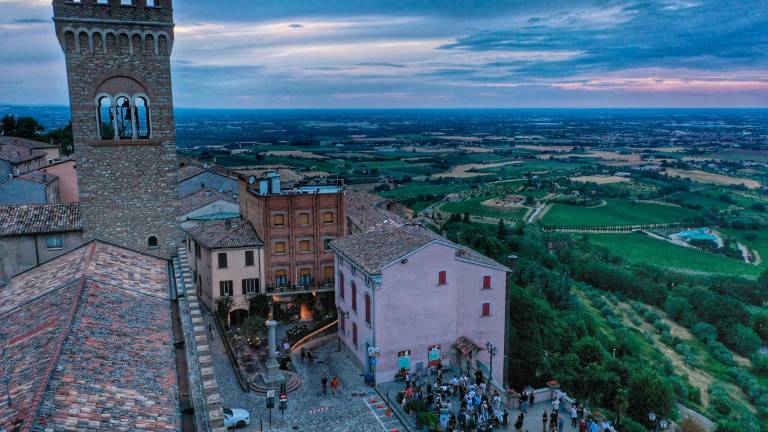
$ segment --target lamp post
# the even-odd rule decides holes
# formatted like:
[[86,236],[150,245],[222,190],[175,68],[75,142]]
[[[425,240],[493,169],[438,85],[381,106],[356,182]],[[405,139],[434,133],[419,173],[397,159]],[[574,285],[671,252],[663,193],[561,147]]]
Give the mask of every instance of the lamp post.
[[344,312],[338,304],[337,307],[337,325],[338,341],[338,345],[337,352],[341,352],[341,339],[342,335],[341,320],[349,318],[349,312]]
[[490,358],[490,368],[489,366],[490,371],[489,384],[493,382],[493,359],[494,357],[497,353],[497,347],[496,347],[489,342],[486,343],[486,348],[489,354]]

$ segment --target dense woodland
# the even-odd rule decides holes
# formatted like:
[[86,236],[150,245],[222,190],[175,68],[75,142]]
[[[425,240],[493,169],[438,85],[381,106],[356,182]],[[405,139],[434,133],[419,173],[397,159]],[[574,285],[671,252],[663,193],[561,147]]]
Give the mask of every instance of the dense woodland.
[[[756,415],[730,396],[722,386],[714,385],[708,390],[711,401],[709,415],[717,421],[719,431],[759,431],[768,428],[768,388],[765,384],[768,368],[766,357],[756,353],[759,346],[768,343],[768,315],[763,311],[753,313],[751,309],[768,301],[768,272],[756,281],[737,277],[689,276],[663,270],[650,265],[628,265],[605,249],[590,243],[588,236],[572,237],[562,234],[545,234],[535,227],[508,228],[502,223],[497,227],[469,222],[468,218],[455,215],[440,227],[448,236],[502,262],[512,253],[519,257],[509,288],[508,369],[512,386],[519,389],[528,384],[542,386],[551,379],[558,380],[564,390],[616,420],[623,430],[640,431],[650,427],[647,413],[652,410],[663,416],[676,418],[676,401],[694,407],[699,406],[703,395],[656,350],[650,337],[622,321],[616,312],[619,302],[631,304],[638,315],[651,324],[663,343],[683,352],[687,345],[671,336],[669,329],[654,310],[664,311],[672,319],[691,330],[706,346],[729,380],[741,388],[757,411]],[[736,364],[732,352],[753,357],[752,367]]]

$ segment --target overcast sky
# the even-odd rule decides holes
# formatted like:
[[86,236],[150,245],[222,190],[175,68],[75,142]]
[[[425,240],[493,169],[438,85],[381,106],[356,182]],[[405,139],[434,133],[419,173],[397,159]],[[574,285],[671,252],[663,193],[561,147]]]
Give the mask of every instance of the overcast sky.
[[[768,0],[549,1],[479,0],[175,0],[176,38],[172,60],[175,103],[181,107],[281,108],[300,107],[701,107],[768,107]],[[0,104],[68,104],[64,59],[53,32],[51,0],[0,0]]]

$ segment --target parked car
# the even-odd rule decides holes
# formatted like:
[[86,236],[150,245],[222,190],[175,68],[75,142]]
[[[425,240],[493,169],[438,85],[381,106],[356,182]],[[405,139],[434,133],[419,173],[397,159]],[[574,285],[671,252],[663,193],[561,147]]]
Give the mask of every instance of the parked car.
[[231,408],[223,408],[225,428],[241,428],[245,426],[250,424],[250,415],[248,411],[243,409]]

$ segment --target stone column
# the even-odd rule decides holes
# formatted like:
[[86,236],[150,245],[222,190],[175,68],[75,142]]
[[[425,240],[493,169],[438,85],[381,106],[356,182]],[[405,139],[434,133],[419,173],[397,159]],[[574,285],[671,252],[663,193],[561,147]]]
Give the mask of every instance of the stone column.
[[273,320],[266,321],[268,332],[268,351],[266,364],[267,372],[263,374],[263,378],[266,383],[281,383],[285,381],[285,378],[282,372],[279,368],[279,364],[275,358],[276,346],[276,342],[275,329],[277,322]]

